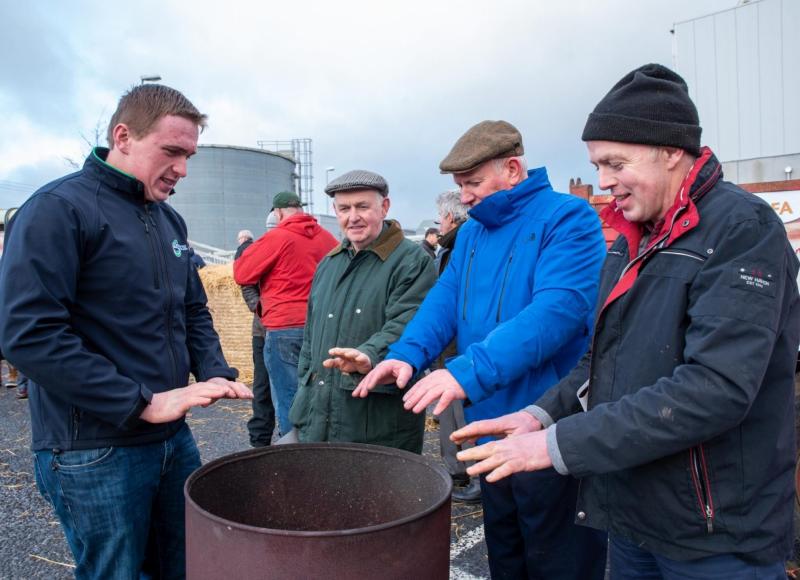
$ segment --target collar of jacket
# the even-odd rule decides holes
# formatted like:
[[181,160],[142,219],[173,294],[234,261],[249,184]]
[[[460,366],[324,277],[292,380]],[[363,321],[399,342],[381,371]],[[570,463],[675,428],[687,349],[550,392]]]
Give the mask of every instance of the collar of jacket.
[[[670,245],[678,238],[698,225],[700,218],[696,203],[703,195],[713,187],[722,176],[721,165],[709,147],[703,147],[700,155],[681,184],[673,204],[659,224],[659,229],[651,234],[647,249],[658,243],[665,247]],[[600,212],[600,217],[611,227],[625,237],[628,243],[629,256],[633,260],[639,253],[639,246],[645,231],[644,224],[629,222],[617,207],[616,200],[612,200],[610,204]],[[683,219],[676,223],[678,215]]]
[[488,229],[494,229],[519,218],[519,210],[527,204],[538,191],[551,188],[545,167],[541,167],[528,171],[528,178],[510,189],[499,191],[485,198],[468,212],[469,215]]
[[[393,252],[405,238],[399,223],[395,220],[384,220],[384,226],[381,233],[375,241],[362,251],[370,251],[376,254],[382,261],[386,261]],[[340,244],[328,253],[328,256],[333,256],[343,251],[348,250],[351,246],[350,241],[345,238]]]
[[[145,202],[145,195],[144,184],[133,176],[109,164],[106,160],[110,149],[102,147],[95,147],[89,155],[86,160],[83,167],[84,171],[90,173],[102,182],[107,186],[117,191],[124,193]],[[170,195],[174,194],[174,188],[170,193]]]
[[447,250],[451,250],[454,246],[458,230],[460,229],[464,222],[460,223],[456,227],[439,237],[439,245],[443,248]]

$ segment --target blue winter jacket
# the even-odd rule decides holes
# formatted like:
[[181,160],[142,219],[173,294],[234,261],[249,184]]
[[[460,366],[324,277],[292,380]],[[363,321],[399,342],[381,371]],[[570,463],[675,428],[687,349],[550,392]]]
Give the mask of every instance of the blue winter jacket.
[[510,190],[500,191],[488,197],[468,212],[471,218],[461,227],[450,262],[397,343],[390,348],[387,358],[403,360],[418,370],[426,369],[452,339],[457,338],[457,355],[445,364],[469,397],[464,411],[468,421],[495,417],[521,409],[535,400],[571,370],[585,350],[590,335],[600,270],[606,251],[598,216],[584,200],[552,191],[545,168],[531,170],[527,179]]
[[31,379],[29,394],[34,450],[55,449],[67,450],[136,445],[164,441],[182,427],[184,419],[153,425],[138,418],[154,394],[187,385],[190,371],[200,381],[218,376],[233,379],[238,373],[226,363],[206,305],[206,295],[195,267],[190,262],[185,222],[169,204],[145,202],[142,183],[105,163],[107,150],[99,148],[90,154],[82,170],[42,187],[21,208],[9,225],[0,275],[0,343],[5,356]]

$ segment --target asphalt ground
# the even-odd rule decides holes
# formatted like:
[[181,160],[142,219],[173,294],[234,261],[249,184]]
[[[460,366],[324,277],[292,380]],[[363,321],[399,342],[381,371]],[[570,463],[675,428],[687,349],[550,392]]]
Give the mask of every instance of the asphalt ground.
[[[16,399],[16,389],[0,388],[0,579],[51,579],[72,578],[72,557],[60,526],[50,507],[40,495],[35,484],[30,446],[30,425],[27,401]],[[204,463],[230,453],[249,449],[246,422],[250,415],[250,402],[225,400],[205,409],[194,410],[188,420],[198,444]],[[489,577],[480,506],[454,502],[452,506],[451,549],[451,580],[469,580]],[[439,461],[438,430],[425,432],[424,454],[434,461]],[[434,423],[428,420],[428,429],[435,429]]]

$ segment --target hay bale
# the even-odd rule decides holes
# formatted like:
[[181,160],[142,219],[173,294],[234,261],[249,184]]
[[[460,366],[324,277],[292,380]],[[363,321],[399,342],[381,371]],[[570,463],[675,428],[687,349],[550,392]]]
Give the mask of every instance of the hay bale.
[[208,297],[208,306],[214,322],[214,327],[219,335],[224,355],[228,363],[239,370],[239,380],[246,383],[252,383],[253,375],[252,352],[252,325],[253,315],[247,307],[241,295],[240,287],[233,280],[232,264],[210,265],[200,270],[199,273]]

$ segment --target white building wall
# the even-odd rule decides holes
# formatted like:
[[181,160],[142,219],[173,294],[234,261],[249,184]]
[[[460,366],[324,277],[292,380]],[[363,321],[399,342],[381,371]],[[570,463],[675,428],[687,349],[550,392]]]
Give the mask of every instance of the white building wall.
[[[703,144],[710,146],[723,162],[789,155],[800,153],[800,0],[757,0],[719,13],[675,24],[674,67],[687,81],[691,95],[698,107],[703,133]],[[782,172],[773,179],[786,178]]]

